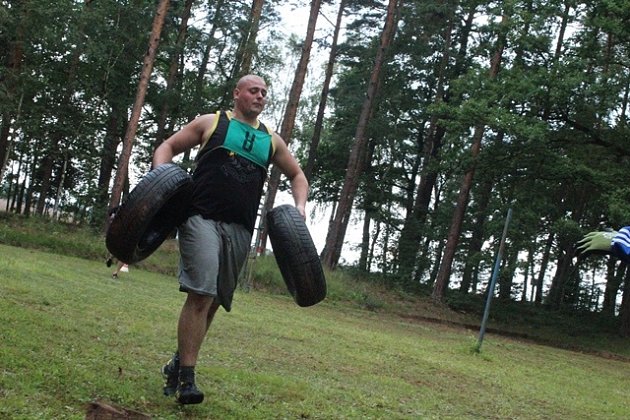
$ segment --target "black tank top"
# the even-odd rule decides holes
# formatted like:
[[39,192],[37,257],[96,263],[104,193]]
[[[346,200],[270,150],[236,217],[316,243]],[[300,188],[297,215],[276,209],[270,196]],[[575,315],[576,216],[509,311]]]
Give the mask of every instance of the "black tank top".
[[[244,226],[249,232],[253,233],[263,188],[267,173],[267,169],[272,153],[271,138],[265,126],[261,123],[258,128],[251,128],[261,133],[259,137],[269,141],[269,159],[265,163],[266,167],[261,166],[261,162],[255,163],[251,160],[223,146],[230,126],[231,120],[224,111],[218,114],[219,119],[214,131],[197,155],[197,166],[193,174],[194,187],[191,211],[191,215],[198,214],[205,218],[230,223],[238,223]],[[245,141],[251,141],[249,136]]]

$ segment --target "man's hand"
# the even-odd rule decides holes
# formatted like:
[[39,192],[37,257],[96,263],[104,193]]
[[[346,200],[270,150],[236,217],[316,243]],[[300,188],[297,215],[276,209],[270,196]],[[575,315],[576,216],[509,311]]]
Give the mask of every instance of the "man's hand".
[[576,243],[576,254],[580,260],[592,254],[610,254],[613,237],[619,232],[616,231],[594,231],[589,233]]
[[298,211],[304,220],[306,220],[306,216],[305,207],[304,205],[296,205],[296,207]]

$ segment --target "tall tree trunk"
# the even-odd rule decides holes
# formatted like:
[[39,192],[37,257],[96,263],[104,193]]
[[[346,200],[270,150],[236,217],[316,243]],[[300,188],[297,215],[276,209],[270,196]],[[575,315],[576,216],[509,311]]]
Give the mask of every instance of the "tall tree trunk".
[[530,273],[533,273],[532,268],[534,264],[533,255],[534,257],[534,251],[533,253],[535,242],[528,248],[528,255],[524,269],[523,280],[523,288],[521,296],[521,302],[526,302],[528,293],[528,283],[531,283],[530,278]]
[[[290,91],[281,126],[280,135],[288,146],[292,141],[292,133],[294,128],[296,115],[307,70],[314,37],[317,19],[321,4],[321,0],[313,0],[311,4],[306,36],[303,45],[301,54]],[[274,166],[268,181],[267,190],[261,216],[262,231],[259,240],[258,248],[262,250],[266,249],[267,235],[267,230],[264,222],[266,213],[272,209],[275,201],[280,180],[280,170]]]
[[322,263],[332,270],[336,267],[339,260],[354,200],[358,187],[359,179],[363,171],[363,161],[362,157],[365,153],[367,142],[366,134],[368,121],[375,104],[375,98],[378,92],[379,80],[381,76],[381,69],[385,62],[389,48],[394,37],[398,19],[398,11],[403,1],[397,0],[390,0],[388,5],[385,23],[368,86],[366,96],[361,110],[347,167],[346,174],[332,228],[328,232],[325,247],[322,253]]
[[375,238],[371,238],[370,231],[371,219],[372,221],[371,213],[372,213],[371,209],[367,209],[364,216],[362,233],[361,250],[358,267],[361,271],[369,272],[368,259],[370,248],[371,239],[375,241]]
[[[484,132],[484,126],[480,124],[475,127],[472,141],[471,152],[472,162],[471,166],[465,174],[461,186],[447,239],[444,254],[434,286],[432,295],[433,299],[440,301],[444,299],[450,278],[455,253],[458,243],[464,216],[467,207],[469,195],[471,189],[476,167],[476,161],[481,148],[481,142]],[[501,31],[498,38],[497,49],[492,57],[489,78],[495,79],[499,71],[503,53],[506,44],[505,35]],[[504,14],[501,23],[501,27],[507,26],[508,16]]]
[[620,328],[619,332],[621,336],[626,337],[630,336],[630,269],[628,269],[624,278],[624,283],[622,299],[619,315],[620,323]]
[[569,278],[569,273],[571,273],[572,261],[572,256],[562,251],[561,251],[556,264],[556,269],[545,303],[555,308],[558,308],[565,303],[568,296],[572,296],[571,290],[567,290],[567,287],[573,286],[569,282],[574,279]]
[[244,52],[240,69],[241,75],[249,74],[252,70],[252,66],[253,58],[257,50],[256,39],[258,35],[264,0],[253,0],[250,24],[250,29],[246,40]]
[[116,162],[116,153],[118,146],[122,140],[122,136],[126,129],[126,115],[124,115],[117,102],[113,102],[108,118],[104,140],[103,147],[101,151],[97,185],[97,190],[91,222],[93,226],[105,226],[107,219],[107,210],[109,202],[109,188],[113,171],[114,171]]
[[166,121],[171,108],[170,99],[180,95],[176,88],[180,58],[183,52],[188,29],[188,22],[194,0],[186,0],[182,14],[177,38],[173,54],[172,54],[168,72],[166,88],[164,94],[166,100],[163,103],[158,118],[156,136],[153,148],[157,148],[164,140],[167,136],[166,129]]
[[120,202],[125,180],[128,174],[128,166],[131,154],[134,139],[137,129],[152,69],[160,39],[161,32],[169,5],[169,0],[160,0],[157,11],[152,24],[152,31],[150,36],[148,49],[144,59],[143,66],[140,78],[130,120],[125,135],[123,142],[123,148],[118,161],[118,167],[116,173],[109,206],[111,208],[117,206]]
[[476,273],[481,260],[480,258],[484,237],[484,228],[486,216],[492,192],[493,184],[493,180],[489,178],[482,183],[479,193],[479,204],[476,213],[475,219],[472,225],[472,234],[467,253],[466,262],[464,268],[460,287],[460,291],[466,294],[473,283],[472,276]]
[[624,126],[627,125],[627,114],[626,116],[628,106],[628,102],[630,94],[630,78],[628,74],[626,74],[626,84],[624,92],[623,99],[621,105],[621,110],[618,118],[619,124]]
[[[480,263],[480,257],[484,239],[484,230],[494,183],[493,172],[487,171],[476,194],[477,208],[474,221],[472,224],[472,235],[467,253],[466,262],[464,267],[460,289],[463,293],[467,293],[472,283],[471,278],[472,274],[478,272],[478,266]],[[494,142],[497,148],[501,148],[505,135],[505,131],[499,131]]]
[[549,261],[552,247],[555,237],[553,233],[550,233],[545,245],[540,265],[540,269],[536,283],[535,303],[540,305],[543,301],[543,293],[544,279]]
[[[30,177],[31,183],[29,188],[25,191],[24,202],[24,208],[23,212],[25,216],[30,216],[32,207],[33,197],[34,192],[33,183],[35,169],[36,163],[39,159],[39,151],[36,147],[31,159],[27,164],[30,170]],[[23,185],[25,186],[26,182],[26,178]]]
[[612,258],[608,258],[608,271],[607,280],[605,288],[602,306],[602,314],[612,317],[615,315],[617,296],[625,274],[627,265],[622,263],[619,268],[620,269],[615,270],[616,263],[616,259]]
[[439,273],[439,269],[441,265],[445,243],[444,241],[440,241],[435,251],[434,262],[427,285],[431,287],[434,285],[436,280]]
[[317,154],[317,151],[320,140],[330,86],[334,65],[336,61],[338,47],[337,47],[341,24],[347,0],[341,0],[339,6],[328,60],[325,71],[325,76],[322,88],[318,110],[310,143],[307,160],[304,170],[306,178],[310,182],[313,172]]
[[516,268],[518,257],[518,249],[514,249],[505,256],[505,266],[501,269],[499,285],[499,299],[506,300],[511,299],[511,295],[513,283],[514,275]]

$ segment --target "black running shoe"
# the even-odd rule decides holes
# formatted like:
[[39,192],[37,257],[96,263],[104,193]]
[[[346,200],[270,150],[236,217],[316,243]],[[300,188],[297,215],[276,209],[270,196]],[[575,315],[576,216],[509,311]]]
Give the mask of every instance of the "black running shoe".
[[201,403],[204,399],[204,394],[196,386],[194,382],[181,382],[177,388],[175,395],[177,402],[181,404],[197,404]]
[[161,372],[165,380],[165,383],[163,389],[164,395],[169,396],[174,395],[177,389],[178,384],[179,372],[179,354],[176,352],[170,360],[161,368]]

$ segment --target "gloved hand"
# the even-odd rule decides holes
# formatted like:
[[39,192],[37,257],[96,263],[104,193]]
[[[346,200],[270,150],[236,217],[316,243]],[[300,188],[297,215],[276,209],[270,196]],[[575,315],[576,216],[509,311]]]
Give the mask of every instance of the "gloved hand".
[[597,255],[610,254],[611,250],[612,240],[618,232],[616,231],[595,231],[587,233],[581,240],[576,243],[576,254],[580,260],[590,255],[597,254]]

